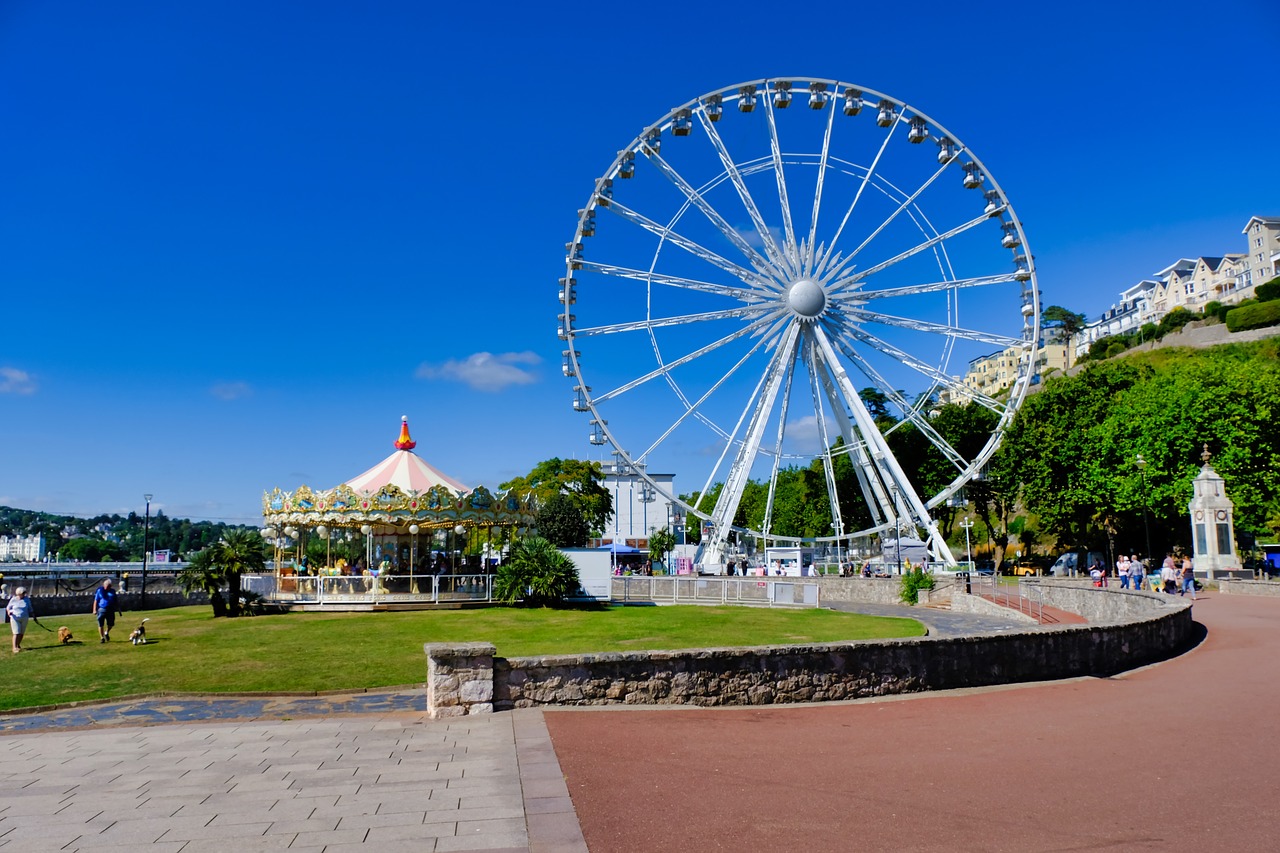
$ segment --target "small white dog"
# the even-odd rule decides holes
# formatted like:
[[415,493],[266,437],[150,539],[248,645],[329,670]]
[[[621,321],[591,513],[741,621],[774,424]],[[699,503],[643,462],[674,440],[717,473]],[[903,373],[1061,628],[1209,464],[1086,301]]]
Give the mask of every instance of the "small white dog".
[[130,638],[131,643],[135,645],[142,644],[147,644],[145,624],[150,618],[144,618],[137,628],[131,633]]

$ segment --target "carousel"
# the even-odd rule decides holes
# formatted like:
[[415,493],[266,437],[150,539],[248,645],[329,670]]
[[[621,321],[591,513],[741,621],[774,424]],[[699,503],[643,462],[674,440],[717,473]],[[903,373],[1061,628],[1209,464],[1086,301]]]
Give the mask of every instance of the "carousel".
[[511,493],[494,494],[482,486],[471,488],[438,470],[413,452],[416,446],[404,416],[394,452],[369,470],[331,489],[320,491],[303,484],[291,492],[277,488],[263,494],[264,537],[274,548],[274,579],[263,594],[276,604],[301,608],[349,605],[361,609],[490,600],[493,570],[508,542],[533,524],[534,507],[527,496]]

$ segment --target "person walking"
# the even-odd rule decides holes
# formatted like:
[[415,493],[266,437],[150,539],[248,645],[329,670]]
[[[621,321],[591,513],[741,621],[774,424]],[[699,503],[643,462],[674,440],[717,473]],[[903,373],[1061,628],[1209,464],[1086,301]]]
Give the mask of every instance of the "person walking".
[[1177,583],[1178,573],[1174,561],[1172,553],[1167,553],[1166,557],[1163,562],[1160,574],[1164,594],[1172,594],[1177,591]]
[[1130,585],[1130,562],[1128,557],[1122,554],[1116,564],[1117,576],[1119,577],[1121,589],[1128,589]]
[[1196,600],[1196,595],[1194,575],[1193,562],[1190,557],[1185,557],[1182,562],[1181,576],[1182,586],[1179,596],[1184,596],[1189,592],[1193,600]]
[[1129,564],[1129,570],[1132,589],[1140,591],[1144,589],[1144,582],[1145,568],[1142,562],[1139,560],[1138,555],[1132,555]]
[[33,614],[30,600],[26,595],[26,587],[17,587],[6,605],[5,611],[11,625],[12,637],[12,650],[14,654],[22,652],[21,644],[26,632],[27,625]]
[[100,634],[100,643],[105,643],[109,641],[109,632],[114,626],[116,614],[119,608],[118,595],[114,589],[111,579],[103,579],[101,586],[95,591],[92,611],[97,620]]

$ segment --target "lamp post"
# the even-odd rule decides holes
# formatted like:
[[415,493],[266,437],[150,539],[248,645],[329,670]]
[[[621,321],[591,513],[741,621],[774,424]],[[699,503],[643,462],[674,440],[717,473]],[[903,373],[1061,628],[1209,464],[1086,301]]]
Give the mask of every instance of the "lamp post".
[[410,525],[408,529],[412,536],[411,545],[410,572],[410,579],[411,583],[410,592],[413,594],[419,594],[419,591],[415,575],[416,565],[416,556],[417,538],[421,528],[415,523]]
[[147,549],[149,530],[149,510],[150,504],[153,498],[153,494],[145,494],[146,507],[144,521],[143,558],[141,589],[141,602],[140,609],[145,609],[146,605],[146,591],[148,559]]
[[900,523],[900,516],[898,508],[898,488],[895,483],[891,488],[892,502],[895,519],[895,545],[897,569],[897,575],[902,575],[902,565],[900,539],[901,534]]
[[973,526],[973,522],[970,516],[966,516],[960,526],[965,529],[966,537],[966,556],[970,571],[972,571],[973,567],[970,544],[970,531]]
[[371,536],[373,529],[371,525],[365,524],[359,528],[365,539],[365,547],[366,557],[364,571],[372,571],[372,545]]
[[1145,478],[1145,469],[1147,462],[1140,452],[1136,457],[1134,461],[1139,470],[1142,490],[1143,502],[1143,509],[1144,529],[1146,540],[1146,556],[1149,561],[1153,561],[1153,554],[1151,549],[1151,545],[1149,524],[1148,495],[1147,486]]

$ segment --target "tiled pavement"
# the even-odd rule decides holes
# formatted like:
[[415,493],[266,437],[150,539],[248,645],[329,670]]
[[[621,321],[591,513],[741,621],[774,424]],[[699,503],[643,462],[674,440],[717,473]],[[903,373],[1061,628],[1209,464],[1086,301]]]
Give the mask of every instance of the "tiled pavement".
[[340,852],[377,847],[380,853],[399,851],[528,851],[532,853],[581,853],[587,850],[540,711],[517,712],[435,721],[416,711],[317,719],[110,727],[76,731],[41,730],[0,736],[0,850],[26,853],[129,850],[138,853],[291,850]]

